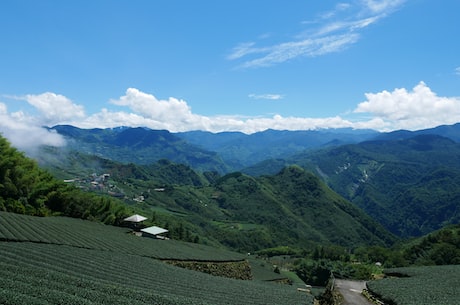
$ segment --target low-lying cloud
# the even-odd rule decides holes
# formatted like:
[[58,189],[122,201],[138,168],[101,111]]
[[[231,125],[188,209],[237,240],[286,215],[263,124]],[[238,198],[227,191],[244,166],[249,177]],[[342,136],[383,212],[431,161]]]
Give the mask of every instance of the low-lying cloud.
[[3,137],[7,138],[12,145],[30,154],[34,153],[36,148],[42,145],[49,145],[57,147],[64,146],[65,142],[64,138],[60,135],[54,132],[52,132],[44,128],[39,117],[27,115],[21,111],[17,112],[8,112],[6,104],[0,102],[0,132]]
[[[286,116],[279,114],[264,116],[225,115],[207,116],[194,113],[186,101],[171,97],[167,99],[158,99],[153,95],[130,87],[123,96],[108,101],[108,107],[90,115],[85,114],[84,107],[73,102],[65,96],[49,92],[36,95],[30,94],[21,98],[15,97],[15,103],[23,101],[34,108],[33,114],[22,111],[9,112],[6,103],[0,101],[0,132],[15,146],[22,150],[29,151],[40,145],[62,146],[66,143],[61,136],[42,127],[63,124],[68,124],[83,128],[110,128],[122,126],[135,127],[147,127],[153,129],[164,129],[173,132],[200,130],[213,132],[234,131],[253,133],[268,129],[289,130],[309,130],[327,128],[375,129],[381,131],[388,131],[400,129],[415,130],[460,122],[460,99],[456,97],[441,97],[431,90],[423,81],[411,89],[397,88],[390,91],[385,90],[375,93],[365,93],[365,101],[358,104],[353,111],[345,115],[336,115],[331,117],[317,118]],[[251,98],[267,98],[278,99],[277,95],[255,95]]]

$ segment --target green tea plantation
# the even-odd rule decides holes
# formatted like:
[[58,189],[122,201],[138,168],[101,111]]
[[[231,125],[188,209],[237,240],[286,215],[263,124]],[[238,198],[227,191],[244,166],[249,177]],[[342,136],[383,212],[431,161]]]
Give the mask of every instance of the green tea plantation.
[[367,284],[369,291],[387,304],[396,305],[456,305],[460,304],[460,265],[446,265],[442,266],[430,266],[389,269],[385,271],[387,277],[381,280],[372,281]]
[[43,218],[0,212],[0,304],[99,304],[216,305],[234,304],[243,305],[313,304],[312,296],[297,291],[295,286],[252,280],[239,280],[215,276],[166,264],[163,259],[210,261],[240,261],[244,258],[240,254],[199,245],[179,242],[171,240],[157,240],[129,235],[126,229],[113,227],[91,222],[61,217],[51,217]]

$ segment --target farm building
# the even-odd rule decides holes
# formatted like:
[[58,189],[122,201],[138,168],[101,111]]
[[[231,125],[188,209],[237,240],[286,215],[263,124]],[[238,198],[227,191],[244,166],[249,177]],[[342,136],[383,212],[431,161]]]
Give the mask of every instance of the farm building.
[[128,224],[127,226],[134,230],[135,231],[137,231],[144,226],[142,223],[145,220],[147,220],[147,218],[143,216],[136,214],[123,219],[125,225]]
[[125,222],[139,223],[147,219],[146,217],[136,214],[131,216],[130,216],[124,219]]
[[168,233],[168,230],[165,229],[160,227],[155,226],[151,226],[140,230],[142,232],[142,236],[161,239],[168,239],[160,234]]

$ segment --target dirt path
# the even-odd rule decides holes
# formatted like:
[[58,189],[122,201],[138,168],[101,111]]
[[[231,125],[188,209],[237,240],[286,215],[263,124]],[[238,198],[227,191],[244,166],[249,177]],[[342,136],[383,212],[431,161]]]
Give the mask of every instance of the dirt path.
[[373,305],[361,294],[362,290],[366,288],[365,282],[363,281],[340,280],[336,279],[335,282],[335,289],[343,296],[344,300],[343,305]]

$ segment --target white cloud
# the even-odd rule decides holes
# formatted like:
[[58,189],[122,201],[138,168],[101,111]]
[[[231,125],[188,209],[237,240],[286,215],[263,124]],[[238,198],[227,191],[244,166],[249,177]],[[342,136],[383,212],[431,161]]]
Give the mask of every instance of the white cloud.
[[[13,145],[22,150],[31,152],[39,145],[47,145],[60,146],[65,145],[64,139],[59,135],[42,128],[44,121],[51,119],[56,124],[69,124],[82,128],[110,128],[122,126],[135,127],[147,127],[153,129],[164,129],[174,132],[201,130],[214,132],[231,131],[240,131],[246,133],[252,133],[268,129],[289,130],[306,130],[326,128],[338,128],[373,129],[383,131],[402,129],[416,130],[460,122],[460,99],[453,97],[440,97],[429,88],[423,81],[410,90],[404,88],[365,94],[366,100],[358,104],[353,112],[346,117],[340,116],[317,118],[285,116],[277,114],[270,116],[250,117],[238,115],[227,115],[205,116],[193,113],[186,101],[173,98],[162,100],[134,88],[129,88],[124,95],[109,102],[121,108],[116,111],[105,108],[89,116],[82,117],[83,109],[74,105],[68,98],[49,93],[43,95],[29,96],[28,102],[39,110],[38,115],[29,115],[21,111],[9,112],[6,104],[0,102],[0,131]],[[50,115],[43,112],[51,105],[55,105],[57,100],[64,101],[64,106],[58,105],[67,114],[62,116],[62,121],[56,121],[59,116],[53,109]],[[251,98],[283,98],[276,94],[260,95],[252,94]],[[75,116],[71,117],[69,110],[74,108],[78,110]]]
[[51,132],[41,126],[40,121],[35,117],[26,115],[22,112],[18,112],[8,113],[7,107],[4,103],[0,103],[0,132],[3,137],[7,138],[12,145],[17,148],[30,154],[34,153],[36,148],[41,145],[49,145],[58,147],[65,145],[65,141],[63,137],[54,132]]
[[61,146],[65,145],[65,141],[62,136],[43,127],[44,126],[52,126],[56,124],[64,124],[77,119],[82,120],[85,116],[83,106],[77,105],[65,96],[49,92],[36,95],[31,94],[21,97],[14,96],[6,97],[17,101],[25,101],[35,108],[37,114],[29,114],[23,111],[18,111],[9,113],[6,104],[0,102],[0,133],[10,141],[12,145],[30,155],[34,154],[37,147],[42,145]]
[[460,76],[460,67],[458,67],[455,69],[455,73]]
[[[300,130],[326,128],[339,128],[348,127],[358,129],[373,129],[383,131],[399,129],[408,129],[412,130],[433,127],[439,125],[460,122],[460,102],[458,98],[437,96],[424,82],[421,82],[410,91],[404,88],[395,89],[391,92],[385,90],[377,93],[365,93],[366,101],[359,103],[348,119],[340,116],[322,118],[284,117],[278,114],[268,117],[253,117],[220,115],[216,116],[204,116],[193,113],[191,108],[186,101],[173,98],[165,100],[158,99],[154,96],[134,88],[128,89],[123,97],[109,101],[113,104],[128,108],[117,112],[105,109],[82,120],[74,121],[73,125],[85,128],[102,128],[124,126],[142,126],[154,129],[164,129],[174,132],[197,130],[204,130],[213,132],[232,131],[239,131],[247,133],[262,131],[267,129]],[[284,96],[277,94],[250,94],[249,98],[260,99],[280,99]]]
[[259,99],[272,100],[279,100],[284,98],[284,96],[280,94],[249,94],[248,96],[249,98],[259,100]]
[[259,48],[254,48],[252,47],[256,44],[252,42],[249,42],[245,43],[241,43],[235,47],[233,48],[232,52],[227,58],[231,60],[238,59],[247,55],[254,53],[259,53],[264,52],[264,50]]
[[302,22],[303,25],[310,26],[304,33],[297,35],[297,38],[293,40],[261,47],[257,46],[255,42],[250,42],[242,43],[233,48],[232,53],[226,58],[229,60],[239,60],[243,61],[237,65],[241,68],[251,68],[266,67],[285,62],[300,57],[313,57],[341,51],[354,44],[360,39],[360,31],[387,16],[400,7],[406,0],[361,0],[353,4],[347,3],[338,3],[333,10],[320,14],[320,20],[312,22]]
[[300,56],[307,56],[312,57],[340,51],[358,40],[359,35],[354,33],[345,33],[347,34],[321,37],[312,39],[306,39],[298,41],[288,42],[276,45],[269,48],[253,48],[248,46],[244,51],[240,49],[239,57],[244,53],[244,55],[253,54],[264,53],[267,55],[260,56],[255,59],[247,61],[240,65],[241,68],[262,67],[267,67],[279,63],[285,62]]
[[[172,98],[161,100],[150,94],[145,93],[135,88],[129,88],[124,96],[109,102],[115,105],[128,108],[127,111],[112,111],[108,109],[103,109],[99,112],[88,117],[84,120],[75,121],[70,124],[83,128],[109,128],[121,126],[141,126],[156,129],[164,129],[174,132],[197,130],[204,130],[213,132],[232,131],[239,131],[247,133],[262,131],[270,128],[290,130],[345,127],[351,127],[352,123],[339,117],[325,118],[307,118],[285,117],[278,115],[270,117],[252,117],[220,115],[216,116],[204,116],[192,113],[191,109],[185,101]],[[275,94],[255,95],[249,95],[253,98],[280,99],[282,95]]]
[[410,91],[403,88],[394,89],[392,92],[384,91],[377,93],[365,93],[367,101],[360,103],[354,111],[356,113],[368,113],[386,123],[388,129],[406,129],[413,130],[427,128],[445,124],[451,124],[460,122],[460,99],[453,97],[439,97],[423,82],[421,82]]
[[195,119],[190,108],[185,101],[170,97],[169,100],[159,100],[154,96],[150,94],[144,93],[134,88],[129,88],[124,96],[121,97],[117,100],[111,100],[111,103],[116,105],[129,107],[134,113],[141,114],[152,120],[167,121],[190,121]]
[[58,122],[62,122],[69,119],[76,118],[82,118],[85,116],[83,106],[74,104],[71,100],[66,97],[65,96],[49,92],[37,95],[26,95],[25,99],[28,103],[36,108],[40,112],[42,116],[44,121],[50,124],[54,124]]
[[378,14],[387,14],[400,7],[406,0],[362,0],[364,6],[368,9],[373,13]]

